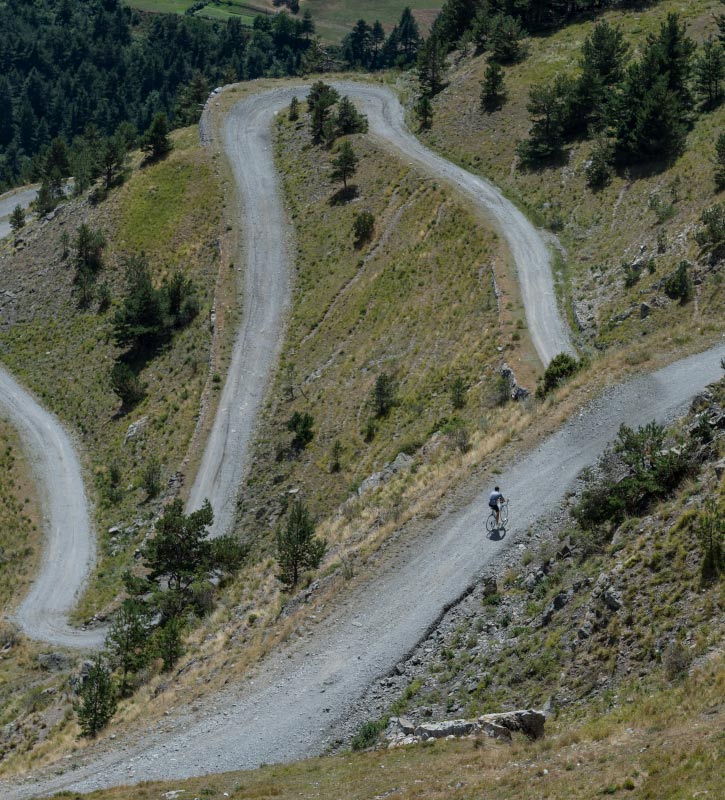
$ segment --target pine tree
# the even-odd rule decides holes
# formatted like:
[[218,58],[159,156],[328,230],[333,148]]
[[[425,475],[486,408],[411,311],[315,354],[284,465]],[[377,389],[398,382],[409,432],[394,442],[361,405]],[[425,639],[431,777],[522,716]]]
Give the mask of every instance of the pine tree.
[[421,39],[419,29],[410,7],[405,7],[401,15],[401,17],[395,29],[395,40],[402,51],[403,61],[404,64],[410,64],[416,58]]
[[722,191],[725,187],[725,132],[719,134],[718,138],[715,145],[715,154],[716,156],[714,176],[717,190]]
[[102,728],[109,722],[116,710],[116,689],[108,669],[101,655],[95,655],[87,675],[81,686],[79,693],[79,700],[74,706],[80,727],[83,735],[93,739]]
[[367,119],[364,114],[359,113],[353,104],[347,96],[343,96],[339,101],[337,114],[335,118],[335,126],[337,135],[346,135],[356,133],[363,133],[367,131]]
[[22,207],[18,203],[15,207],[10,217],[10,224],[12,231],[16,234],[23,228],[26,222],[25,213]]
[[444,88],[445,69],[445,60],[446,54],[445,47],[436,35],[432,34],[425,42],[418,54],[417,72],[422,93],[430,97],[434,96]]
[[481,106],[482,110],[490,112],[501,107],[505,99],[506,94],[504,82],[504,77],[502,68],[496,61],[490,60],[487,66],[481,89]]
[[339,148],[337,157],[332,160],[333,170],[331,174],[331,178],[337,181],[341,180],[345,189],[347,189],[347,181],[355,174],[357,167],[358,159],[349,140],[344,140],[341,144]]
[[166,155],[172,148],[172,144],[168,134],[169,133],[167,117],[165,113],[161,112],[154,116],[151,124],[144,134],[142,148],[149,156],[153,160],[159,159]]
[[421,94],[415,106],[415,111],[421,130],[427,130],[432,126],[433,118],[433,105],[429,96],[425,94]]
[[299,102],[296,96],[293,96],[288,111],[288,118],[291,122],[299,120]]
[[725,76],[725,53],[720,43],[711,38],[705,41],[702,54],[695,60],[695,89],[706,109],[713,109],[721,103],[723,98],[723,80]]
[[285,527],[277,529],[276,537],[277,545],[277,559],[280,570],[278,578],[288,590],[296,586],[303,571],[307,569],[317,569],[324,555],[327,545],[325,540],[314,535],[315,529],[314,523],[304,503],[299,499],[294,501]]
[[123,141],[118,135],[114,135],[106,140],[101,151],[99,163],[106,190],[110,190],[114,186],[122,182],[126,163],[126,149]]
[[148,611],[141,603],[134,599],[128,599],[123,602],[112,623],[106,638],[106,648],[109,653],[111,660],[121,672],[121,681],[119,689],[122,697],[127,696],[131,688],[129,677],[136,673],[148,663],[149,657],[147,646],[149,619]]

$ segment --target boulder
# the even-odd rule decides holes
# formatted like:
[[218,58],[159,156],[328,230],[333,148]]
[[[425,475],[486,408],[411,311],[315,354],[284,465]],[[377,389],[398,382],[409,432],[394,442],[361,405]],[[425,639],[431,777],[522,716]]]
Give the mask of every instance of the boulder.
[[38,664],[44,669],[51,671],[60,671],[68,668],[70,664],[70,660],[65,654],[58,652],[52,652],[48,653],[42,653],[38,655]]
[[490,576],[484,579],[483,588],[483,596],[488,597],[494,595],[498,593],[497,581],[495,576]]
[[139,437],[148,424],[149,419],[148,416],[144,416],[129,425],[124,440],[124,446],[130,441],[132,441]]
[[546,718],[543,712],[528,709],[509,712],[488,714],[478,718],[479,725],[490,724],[501,726],[512,732],[521,732],[531,739],[537,739],[543,737]]
[[620,594],[612,586],[608,586],[602,594],[602,598],[605,604],[610,610],[615,611],[619,610],[622,606],[622,599]]
[[450,735],[455,736],[467,736],[475,730],[475,722],[459,719],[440,722],[424,723],[416,727],[415,731],[415,735],[423,738],[444,738]]

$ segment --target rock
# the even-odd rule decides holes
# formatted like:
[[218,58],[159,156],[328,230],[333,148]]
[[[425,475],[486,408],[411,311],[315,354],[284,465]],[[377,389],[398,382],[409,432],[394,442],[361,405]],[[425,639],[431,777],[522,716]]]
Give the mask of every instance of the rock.
[[514,372],[505,361],[500,370],[501,376],[508,382],[509,386],[511,399],[515,401],[520,401],[526,399],[530,394],[529,390],[524,387],[519,385],[516,379]]
[[546,718],[542,712],[529,709],[483,715],[478,721],[480,725],[491,724],[501,726],[512,732],[522,732],[529,738],[536,739],[543,737]]
[[511,742],[512,738],[510,729],[492,722],[483,722],[481,725],[481,730],[489,737],[504,741]]
[[714,466],[715,473],[718,479],[721,479],[725,471],[725,458],[717,462]]
[[592,634],[592,624],[590,620],[585,620],[581,627],[577,631],[577,635],[579,639],[583,640],[589,638]]
[[523,582],[524,587],[530,592],[534,592],[533,591],[537,583],[536,577],[533,573],[529,573],[526,577]]
[[406,471],[410,469],[413,463],[413,458],[405,453],[401,452],[397,456],[394,461],[385,466],[380,472],[375,473],[363,480],[358,490],[358,495],[361,496],[368,491],[375,488],[385,483],[398,473]]
[[498,594],[498,589],[496,577],[490,576],[484,579],[483,590],[483,596],[487,597]]
[[57,652],[52,652],[50,653],[42,653],[38,655],[38,664],[44,669],[51,671],[60,671],[69,667],[70,660],[65,654]]
[[395,667],[395,673],[400,676],[404,675],[406,671],[405,665],[403,662],[399,662]]
[[568,592],[561,592],[555,596],[552,601],[552,604],[555,610],[560,610],[568,603],[571,598],[572,594]]
[[703,410],[712,404],[714,399],[712,393],[707,389],[703,389],[702,391],[695,395],[691,403],[690,410],[692,414]]
[[643,301],[640,306],[640,318],[643,319],[649,316],[651,312],[651,306]]
[[615,611],[619,610],[622,606],[622,601],[621,596],[611,585],[603,592],[602,597],[603,601],[610,610]]
[[425,738],[444,738],[450,735],[457,736],[465,736],[473,732],[475,728],[474,722],[461,719],[440,722],[424,723],[418,726],[415,730],[415,735]]
[[130,441],[132,441],[137,438],[144,430],[148,424],[148,416],[144,416],[129,425],[124,440],[124,446]]
[[572,551],[568,544],[564,544],[556,553],[556,558],[560,560],[571,557]]

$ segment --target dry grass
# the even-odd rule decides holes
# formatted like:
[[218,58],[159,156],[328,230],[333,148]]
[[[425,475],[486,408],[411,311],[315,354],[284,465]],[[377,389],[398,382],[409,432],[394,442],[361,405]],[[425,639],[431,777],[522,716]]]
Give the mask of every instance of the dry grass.
[[3,576],[0,586],[0,610],[9,611],[21,596],[34,575],[41,544],[41,535],[39,527],[40,514],[38,500],[29,465],[24,455],[18,436],[6,421],[0,418],[0,564]]

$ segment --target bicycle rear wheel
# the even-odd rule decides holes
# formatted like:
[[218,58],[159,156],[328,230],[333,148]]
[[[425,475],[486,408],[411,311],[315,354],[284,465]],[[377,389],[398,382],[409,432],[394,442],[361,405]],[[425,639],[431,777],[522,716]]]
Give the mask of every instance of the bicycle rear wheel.
[[486,524],[486,530],[491,533],[496,527],[496,521],[495,514],[491,513],[487,519]]

